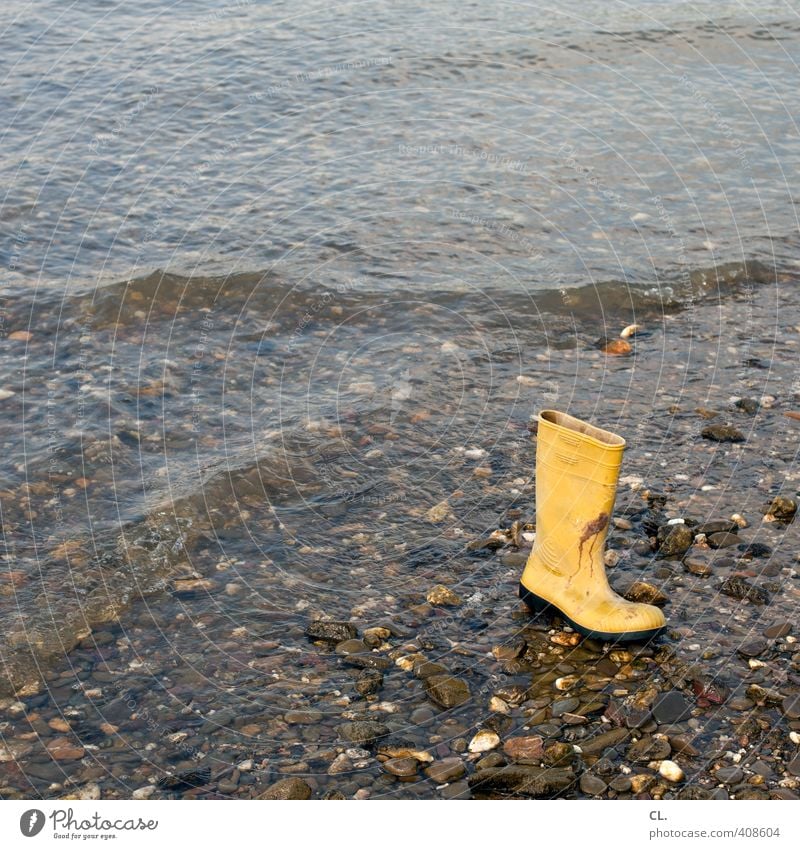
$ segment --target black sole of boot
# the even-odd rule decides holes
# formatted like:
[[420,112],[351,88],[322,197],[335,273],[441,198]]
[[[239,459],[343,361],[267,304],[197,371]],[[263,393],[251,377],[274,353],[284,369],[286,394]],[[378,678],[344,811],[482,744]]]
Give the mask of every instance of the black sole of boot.
[[635,641],[646,642],[655,638],[664,633],[665,627],[654,629],[618,633],[590,630],[578,624],[562,611],[544,599],[529,591],[521,582],[519,588],[519,596],[533,613],[541,615],[557,615],[565,621],[576,631],[587,637],[604,641],[619,642],[630,642]]

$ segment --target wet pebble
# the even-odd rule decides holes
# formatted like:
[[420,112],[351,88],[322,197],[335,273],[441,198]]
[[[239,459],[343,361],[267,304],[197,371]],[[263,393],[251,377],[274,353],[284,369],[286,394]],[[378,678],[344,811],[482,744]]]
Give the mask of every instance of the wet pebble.
[[658,696],[654,702],[652,708],[653,716],[659,724],[675,723],[687,719],[691,716],[691,706],[681,692],[677,691],[669,691]]

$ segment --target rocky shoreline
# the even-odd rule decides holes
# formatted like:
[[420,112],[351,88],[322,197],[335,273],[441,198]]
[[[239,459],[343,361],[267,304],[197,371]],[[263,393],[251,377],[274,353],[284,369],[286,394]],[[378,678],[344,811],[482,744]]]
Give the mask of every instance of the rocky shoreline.
[[[342,403],[340,424],[309,424],[309,441],[281,465],[256,463],[206,478],[198,491],[173,499],[172,523],[192,530],[169,535],[170,522],[133,522],[105,558],[98,556],[83,577],[80,542],[60,552],[70,567],[34,575],[10,558],[0,580],[4,602],[36,585],[39,598],[56,598],[64,575],[71,575],[77,601],[104,588],[109,606],[68,647],[53,647],[46,665],[23,687],[0,697],[0,798],[686,798],[795,799],[800,797],[800,657],[796,622],[800,591],[800,523],[797,519],[800,394],[793,365],[800,345],[800,307],[793,286],[754,289],[712,305],[672,315],[631,336],[622,354],[598,349],[596,329],[561,347],[498,355],[485,421],[451,424],[445,441],[434,427],[437,412],[464,394],[433,362],[466,341],[446,337],[421,368],[438,378],[383,422]],[[519,576],[535,533],[532,410],[558,405],[624,435],[628,444],[605,560],[612,585],[630,597],[664,605],[668,632],[652,644],[609,645],[583,638],[556,620],[534,618],[517,597]],[[369,455],[372,480],[347,479],[347,490],[330,492],[336,450]],[[9,494],[8,526],[27,511],[47,515],[49,494],[27,484]],[[478,388],[486,359],[465,361],[465,379]],[[105,473],[82,466],[90,497]],[[120,566],[125,537],[136,544],[127,572]],[[295,502],[280,489],[285,478],[293,481]]]

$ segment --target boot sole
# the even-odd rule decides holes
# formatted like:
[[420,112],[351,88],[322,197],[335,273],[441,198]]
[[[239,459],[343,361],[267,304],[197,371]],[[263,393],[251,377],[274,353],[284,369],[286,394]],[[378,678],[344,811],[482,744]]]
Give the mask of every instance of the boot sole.
[[621,642],[626,641],[647,641],[660,635],[666,630],[666,626],[654,629],[622,632],[616,633],[591,630],[579,625],[564,612],[551,603],[531,592],[520,581],[519,588],[519,596],[533,613],[543,615],[550,614],[557,615],[563,619],[575,630],[587,637],[607,641]]

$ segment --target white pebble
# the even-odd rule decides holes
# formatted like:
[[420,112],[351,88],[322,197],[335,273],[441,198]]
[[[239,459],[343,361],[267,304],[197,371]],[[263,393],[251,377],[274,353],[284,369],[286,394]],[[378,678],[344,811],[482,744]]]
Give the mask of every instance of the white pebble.
[[14,391],[5,389],[0,389],[0,400],[5,400],[15,395],[16,394]]
[[796,745],[800,745],[800,735],[797,731],[792,731],[789,735],[791,741]]
[[517,375],[517,382],[525,386],[536,386],[537,384],[536,379],[525,375]]
[[474,447],[465,451],[464,454],[468,459],[474,459],[476,460],[485,457],[487,453],[484,449]]
[[669,781],[678,783],[684,779],[684,772],[678,764],[670,760],[663,760],[658,768],[658,771],[660,775]]
[[632,324],[625,327],[620,333],[620,338],[626,339],[634,336],[643,329],[641,325],[637,324]]
[[494,732],[487,730],[481,730],[471,740],[468,747],[471,753],[479,753],[489,751],[500,745],[500,737]]

